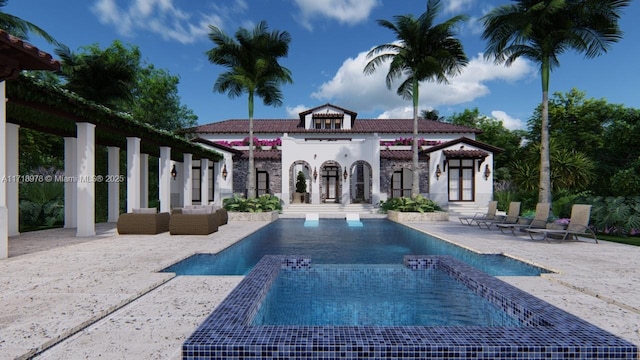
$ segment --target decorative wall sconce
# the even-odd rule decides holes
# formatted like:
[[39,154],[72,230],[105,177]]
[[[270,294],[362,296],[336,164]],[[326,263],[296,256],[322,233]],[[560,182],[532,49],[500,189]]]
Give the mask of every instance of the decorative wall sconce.
[[226,162],[225,162],[222,169],[221,174],[224,180],[226,180],[228,174],[226,166]]
[[442,174],[442,172],[440,168],[439,163],[436,168],[435,175],[437,180],[439,180],[439,178]]
[[313,176],[314,183],[316,180],[318,175],[316,167],[314,167]]
[[170,174],[173,180],[175,180],[177,176],[177,172],[175,164],[174,164],[170,172]]
[[344,180],[346,181],[348,177],[347,169],[345,167],[343,174]]
[[485,169],[484,174],[485,180],[488,180],[489,176],[490,178],[491,172],[489,168],[488,163],[486,166],[485,164]]

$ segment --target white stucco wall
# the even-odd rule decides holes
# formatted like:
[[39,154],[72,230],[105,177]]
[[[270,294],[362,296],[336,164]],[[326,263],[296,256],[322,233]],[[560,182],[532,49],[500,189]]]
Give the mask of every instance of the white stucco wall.
[[[282,138],[282,199],[287,205],[290,201],[291,197],[290,183],[292,174],[290,172],[291,165],[298,161],[304,161],[309,164],[311,173],[315,169],[320,173],[322,165],[328,161],[335,161],[340,167],[341,174],[346,168],[350,174],[352,165],[357,161],[365,161],[372,167],[372,190],[373,194],[379,193],[379,137],[375,135],[363,135],[331,141],[313,140],[300,136],[286,134]],[[345,205],[351,202],[351,173],[346,181],[340,176],[341,187],[340,202]],[[310,183],[311,202],[317,204],[321,202],[320,195],[320,176]]]

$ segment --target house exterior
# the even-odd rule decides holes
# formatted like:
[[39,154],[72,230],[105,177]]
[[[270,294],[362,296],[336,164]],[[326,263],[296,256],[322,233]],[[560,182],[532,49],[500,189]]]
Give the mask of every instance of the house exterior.
[[[359,119],[356,112],[330,104],[325,104],[299,113],[299,119],[254,119],[254,157],[257,195],[269,193],[281,198],[285,205],[301,202],[316,204],[331,203],[351,204],[355,203],[376,204],[393,197],[410,196],[413,170],[411,145],[414,119]],[[419,152],[420,193],[443,206],[458,202],[475,203],[483,206],[493,197],[493,154],[503,150],[474,140],[480,130],[431,120],[419,119]],[[218,202],[223,198],[246,193],[248,166],[248,119],[232,119],[199,126],[188,130],[196,141],[223,154],[225,159],[215,168],[209,169],[211,180],[219,173],[217,187],[212,185],[209,201]],[[304,196],[295,193],[297,176],[300,171],[304,174],[308,193]]]

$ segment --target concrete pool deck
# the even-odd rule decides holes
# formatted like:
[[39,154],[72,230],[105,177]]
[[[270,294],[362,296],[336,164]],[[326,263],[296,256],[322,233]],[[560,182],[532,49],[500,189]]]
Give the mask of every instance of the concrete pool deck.
[[[133,358],[138,359],[180,359],[182,343],[241,280],[242,276],[193,276],[177,277],[157,271],[197,252],[217,252],[269,223],[266,222],[231,222],[210,236],[135,235],[117,235],[114,224],[98,224],[96,237],[75,239],[75,229],[61,229],[29,233],[10,238],[10,259],[0,260],[0,359],[28,358],[49,359]],[[500,277],[505,281],[635,344],[640,346],[640,274],[639,266],[640,248],[603,241],[599,244],[583,242],[547,243],[464,225],[453,218],[449,222],[409,223],[409,226],[482,253],[503,253],[558,272],[540,277]]]

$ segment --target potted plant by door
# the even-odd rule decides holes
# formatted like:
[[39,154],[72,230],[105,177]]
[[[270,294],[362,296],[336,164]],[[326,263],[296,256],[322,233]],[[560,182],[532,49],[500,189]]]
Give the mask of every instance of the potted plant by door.
[[305,202],[306,184],[306,178],[303,172],[299,171],[297,175],[296,186],[296,192],[300,197],[300,202],[303,203]]

